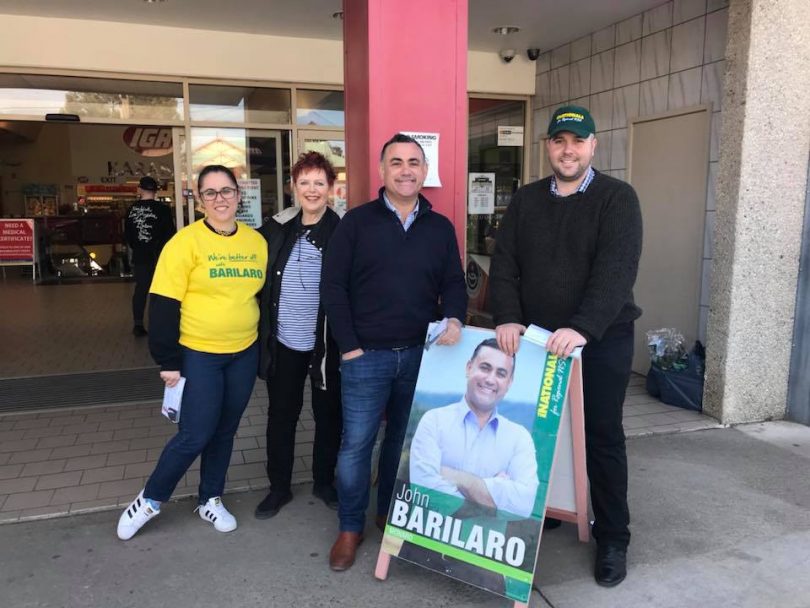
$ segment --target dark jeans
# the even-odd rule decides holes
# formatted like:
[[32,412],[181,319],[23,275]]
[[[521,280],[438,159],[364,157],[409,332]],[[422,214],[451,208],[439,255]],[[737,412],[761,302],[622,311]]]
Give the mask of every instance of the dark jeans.
[[254,386],[259,354],[258,343],[255,343],[246,350],[232,354],[215,354],[196,351],[184,347],[181,373],[186,378],[178,432],[170,439],[145,487],[144,496],[159,501],[168,500],[177,484],[197,457],[201,454],[199,503],[204,504],[208,499],[222,495],[233,446],[233,439]]
[[[303,393],[313,351],[295,351],[278,342],[273,376],[267,381],[269,401],[267,431],[267,471],[272,490],[285,491],[290,489],[294,458],[296,428],[303,405]],[[312,408],[315,425],[312,471],[314,483],[318,485],[331,485],[334,480],[342,427],[339,373],[326,375],[327,391],[312,385]]]
[[147,299],[149,291],[155,270],[155,264],[142,264],[133,264],[133,274],[135,282],[135,286],[132,298],[132,308],[134,325],[143,325],[144,315]]
[[387,417],[386,430],[379,461],[379,480],[377,502],[377,514],[387,514],[395,480],[423,350],[421,346],[395,350],[369,350],[359,357],[341,363],[341,375],[343,406],[343,433],[337,468],[339,504],[338,512],[341,531],[362,532],[365,525],[365,514],[369,500],[371,461],[372,451],[383,414]]
[[630,539],[628,502],[627,498],[628,478],[625,439],[622,423],[622,412],[626,389],[630,377],[634,342],[634,323],[626,323],[609,328],[601,341],[589,342],[583,350],[583,379],[587,468],[590,485],[591,500],[595,518],[593,534],[598,543],[609,543],[627,547]]

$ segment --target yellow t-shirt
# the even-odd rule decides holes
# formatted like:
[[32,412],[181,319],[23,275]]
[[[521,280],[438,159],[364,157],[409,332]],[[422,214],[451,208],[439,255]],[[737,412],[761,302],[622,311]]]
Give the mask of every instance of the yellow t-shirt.
[[234,235],[225,237],[215,233],[199,220],[179,231],[162,250],[149,292],[181,301],[180,334],[179,343],[193,350],[217,354],[238,352],[247,348],[258,338],[259,305],[256,296],[264,284],[268,257],[266,240],[249,225],[237,222],[238,229]]

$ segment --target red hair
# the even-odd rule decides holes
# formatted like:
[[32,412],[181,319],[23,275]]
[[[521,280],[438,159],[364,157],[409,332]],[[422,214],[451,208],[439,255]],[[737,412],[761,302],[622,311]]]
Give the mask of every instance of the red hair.
[[304,172],[311,171],[323,170],[325,174],[328,184],[331,187],[335,182],[337,175],[332,165],[320,152],[310,151],[301,154],[291,170],[292,182],[296,182],[299,175]]

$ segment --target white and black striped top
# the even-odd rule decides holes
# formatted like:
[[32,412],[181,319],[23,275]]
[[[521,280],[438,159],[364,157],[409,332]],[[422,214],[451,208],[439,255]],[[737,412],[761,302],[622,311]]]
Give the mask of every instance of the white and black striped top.
[[283,272],[279,301],[277,337],[280,342],[289,348],[298,351],[311,351],[315,347],[317,319],[320,296],[319,288],[322,260],[322,252],[308,241],[305,234],[300,235],[294,244]]

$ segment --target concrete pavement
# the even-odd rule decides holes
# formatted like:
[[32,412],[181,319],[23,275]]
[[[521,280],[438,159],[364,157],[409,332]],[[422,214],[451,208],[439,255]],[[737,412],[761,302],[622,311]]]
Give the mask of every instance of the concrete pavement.
[[[633,542],[629,552],[630,570],[626,581],[614,589],[598,588],[591,576],[594,546],[577,543],[573,525],[544,534],[532,606],[562,608],[587,606],[612,607],[810,607],[810,482],[810,428],[779,421],[732,428],[634,438],[628,441]],[[121,542],[114,536],[118,510],[0,526],[0,605],[4,608],[86,607],[90,608],[223,606],[244,607],[330,606],[451,607],[508,606],[512,603],[395,559],[388,580],[380,583],[372,575],[381,536],[370,524],[355,567],[343,574],[329,572],[326,557],[337,530],[335,514],[309,495],[309,486],[296,486],[295,500],[274,519],[258,522],[251,515],[263,492],[230,494],[225,501],[241,523],[237,531],[223,536],[192,513],[194,501],[172,502],[130,542]]]

